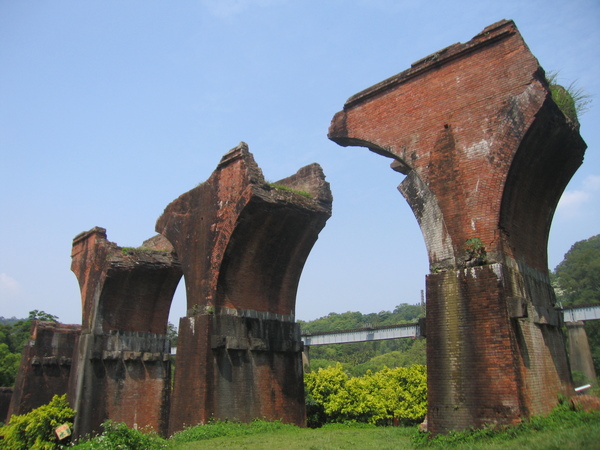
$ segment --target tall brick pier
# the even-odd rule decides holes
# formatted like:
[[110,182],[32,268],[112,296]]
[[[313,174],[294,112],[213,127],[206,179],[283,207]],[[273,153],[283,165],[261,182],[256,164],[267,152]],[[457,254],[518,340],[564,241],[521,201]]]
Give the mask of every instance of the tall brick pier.
[[302,345],[299,327],[295,322],[295,306],[297,286],[306,258],[331,213],[332,195],[319,165],[313,164],[300,169],[295,175],[271,184],[266,181],[244,142],[225,155],[209,179],[171,203],[157,222],[156,229],[172,243],[178,255],[185,279],[187,296],[187,316],[180,320],[177,362],[171,408],[169,432],[173,433],[187,425],[206,423],[210,418],[249,421],[255,418],[280,419],[288,423],[305,424],[302,359]]
[[529,415],[547,413],[556,403],[559,394],[571,394],[569,367],[547,265],[547,241],[552,218],[561,193],[582,162],[586,145],[580,137],[577,124],[566,117],[552,100],[543,70],[529,50],[512,21],[502,21],[488,27],[467,43],[452,45],[414,63],[411,68],[351,97],[332,121],[328,137],[343,146],[362,146],[393,160],[391,168],[406,175],[399,188],[419,222],[427,248],[431,271],[427,278],[427,312],[428,416],[430,430],[435,433],[493,424],[512,424]]
[[180,266],[169,242],[163,236],[157,236],[143,243],[140,248],[120,247],[107,240],[106,229],[97,227],[77,236],[73,242],[71,267],[78,279],[82,296],[82,328],[69,383],[69,400],[76,413],[74,434],[80,436],[99,431],[101,423],[108,419],[125,423],[130,427],[150,427],[163,434],[167,433],[171,379],[170,346],[166,335],[169,311],[174,293],[182,274]]

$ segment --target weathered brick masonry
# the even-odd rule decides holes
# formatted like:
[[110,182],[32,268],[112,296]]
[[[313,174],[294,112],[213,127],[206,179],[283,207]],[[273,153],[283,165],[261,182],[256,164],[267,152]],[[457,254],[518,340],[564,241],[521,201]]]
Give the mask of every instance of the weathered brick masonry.
[[[225,155],[209,179],[170,204],[157,222],[156,229],[170,240],[177,252],[185,278],[187,294],[187,316],[180,321],[176,369],[169,430],[173,433],[187,425],[205,423],[211,418],[249,420],[258,417],[305,425],[301,333],[294,317],[297,286],[306,258],[331,212],[332,196],[321,169],[316,163],[300,169],[298,173],[274,184],[293,190],[285,190],[266,183],[246,144],[242,143]],[[309,199],[295,190],[307,191]]]
[[419,222],[427,247],[431,271],[427,278],[427,335],[429,427],[435,433],[492,423],[512,424],[532,414],[547,413],[557,401],[558,394],[570,394],[570,379],[559,315],[554,309],[555,298],[549,282],[547,262],[547,241],[552,217],[561,194],[582,161],[586,146],[579,135],[578,126],[563,114],[552,100],[544,72],[525,44],[513,22],[502,21],[490,26],[465,44],[455,44],[414,63],[411,68],[351,97],[333,119],[328,136],[342,146],[361,145],[393,159],[392,168],[406,175],[399,188]]
[[82,295],[82,331],[69,386],[69,399],[77,413],[73,431],[79,436],[98,431],[101,423],[108,419],[125,423],[129,426],[150,427],[165,434],[167,430],[171,379],[170,346],[166,336],[169,311],[174,293],[182,274],[180,266],[169,242],[160,235],[145,242],[138,248],[121,248],[106,239],[106,230],[97,227],[77,236],[73,242],[71,268],[78,278]]
[[13,392],[13,388],[5,387],[0,387],[0,420],[5,423],[8,423],[8,412],[10,405]]
[[24,347],[20,365],[7,416],[24,414],[51,401],[53,395],[62,395],[67,393],[72,364],[73,353],[77,347],[81,325],[68,325],[51,322],[33,321],[31,329],[31,337]]

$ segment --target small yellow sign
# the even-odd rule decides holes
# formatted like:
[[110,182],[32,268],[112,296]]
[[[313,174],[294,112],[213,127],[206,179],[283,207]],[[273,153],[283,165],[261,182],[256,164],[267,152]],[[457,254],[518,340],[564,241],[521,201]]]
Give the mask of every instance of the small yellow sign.
[[55,432],[59,440],[65,439],[67,437],[71,435],[71,431],[69,425],[67,424],[63,424],[55,429]]

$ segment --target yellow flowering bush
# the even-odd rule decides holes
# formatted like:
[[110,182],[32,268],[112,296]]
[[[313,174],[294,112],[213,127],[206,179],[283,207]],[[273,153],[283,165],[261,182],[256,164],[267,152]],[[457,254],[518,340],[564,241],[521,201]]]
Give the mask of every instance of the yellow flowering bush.
[[368,371],[364,376],[351,378],[343,371],[342,366],[338,365],[306,374],[305,379],[309,425],[317,426],[327,422],[340,422],[353,421],[384,425],[392,423],[394,419],[404,424],[416,423],[424,419],[427,409],[427,382],[425,365],[415,365],[408,367],[387,368],[375,373]]

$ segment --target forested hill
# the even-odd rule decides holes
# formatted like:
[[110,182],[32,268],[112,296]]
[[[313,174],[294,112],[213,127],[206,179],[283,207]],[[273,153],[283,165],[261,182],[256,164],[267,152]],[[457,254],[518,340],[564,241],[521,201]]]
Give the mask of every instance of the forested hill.
[[404,324],[417,322],[418,318],[423,317],[423,308],[419,305],[411,305],[403,303],[397,306],[393,312],[387,311],[381,311],[377,313],[363,314],[359,312],[331,313],[326,316],[320,318],[312,321],[298,321],[303,332],[309,332],[313,333],[320,332],[339,331],[363,328],[373,326],[373,327],[380,326]]
[[0,325],[11,325],[15,324],[15,323],[26,319],[19,319],[15,317],[14,316],[10,318],[6,318],[2,316],[0,316]]

